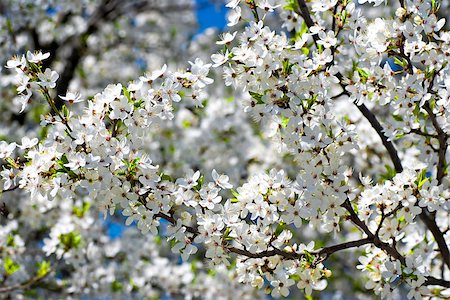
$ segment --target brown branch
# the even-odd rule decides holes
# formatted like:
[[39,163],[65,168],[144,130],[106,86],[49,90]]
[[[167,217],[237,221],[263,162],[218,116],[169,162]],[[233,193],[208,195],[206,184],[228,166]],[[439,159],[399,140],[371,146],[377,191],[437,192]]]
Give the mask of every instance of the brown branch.
[[367,226],[358,216],[354,210],[348,198],[341,206],[345,208],[349,212],[350,216],[349,215],[350,220],[362,230],[371,240],[374,245],[379,248],[383,250],[387,253],[392,257],[399,260],[403,265],[406,265],[406,259],[400,254],[396,248],[388,243],[381,241],[377,235],[373,234]]
[[430,231],[432,234],[437,244],[440,251],[439,251],[442,257],[443,262],[450,268],[450,253],[445,239],[443,234],[440,230],[433,215],[428,214],[426,209],[424,208],[421,214],[419,215],[421,219]]
[[[373,234],[364,222],[360,220],[353,208],[348,198],[342,206],[349,212],[351,221],[364,232],[368,237],[361,240],[350,242],[324,248],[316,254],[325,254],[326,256],[337,251],[353,247],[358,247],[362,245],[372,243],[386,252],[392,257],[399,260],[404,265],[406,265],[406,258],[400,254],[396,248],[388,243],[382,242],[378,236],[378,229],[376,235]],[[403,166],[393,143],[386,138],[384,130],[374,114],[363,104],[357,106],[363,115],[370,123],[381,139],[393,163],[397,173],[403,172]],[[425,222],[427,226],[433,234],[438,244],[443,242],[445,246],[441,252],[444,260],[448,261],[448,249],[446,246],[445,241],[434,219],[427,218]],[[256,258],[260,255],[271,255],[275,254],[285,256],[289,254],[278,249],[262,252],[256,254],[245,250],[234,248],[229,248],[230,252]],[[307,6],[305,0],[298,0],[297,2],[300,10],[299,14],[303,17],[308,28],[315,26],[311,17]],[[450,287],[450,282],[432,277],[428,276],[425,283],[427,285],[438,285],[446,287]],[[405,54],[403,48],[400,48],[400,56],[406,59],[408,63],[408,70],[411,74],[413,70],[411,60]],[[344,91],[335,97],[336,98],[345,94],[349,95],[345,88],[342,74],[338,73],[336,74]],[[447,135],[440,134],[438,128],[443,132],[438,125],[437,121],[433,115],[432,121],[440,137],[444,136],[447,140]],[[445,151],[440,150],[440,161],[443,160],[441,166],[445,165]],[[395,209],[386,215],[384,215],[384,219],[393,214],[402,207],[399,204]],[[314,42],[317,42],[319,36],[313,35]],[[442,172],[438,171],[440,180],[442,180]],[[440,140],[440,145],[444,144]],[[447,146],[445,142],[445,150]]]
[[357,215],[352,206],[350,201],[347,198],[341,206],[347,210],[349,212],[350,216],[350,220],[366,234],[369,238],[373,238],[375,236],[374,235],[363,221],[359,219],[358,215]]
[[[1,207],[0,208],[0,215],[4,216],[2,217],[7,217],[9,215],[9,211],[5,203],[3,202]],[[1,250],[1,246],[0,248]]]
[[[385,136],[383,127],[382,126],[374,114],[363,104],[359,105],[354,103],[363,115],[369,122],[374,130],[376,131],[388,153],[390,157],[395,169],[397,173],[401,173],[403,171],[403,167],[397,151],[393,143]],[[343,81],[344,78],[342,74],[338,73],[337,72],[336,77],[340,80],[340,84],[343,90],[344,91],[332,98],[337,98],[344,95],[350,96],[350,93],[345,89],[346,85]]]
[[[359,105],[355,104],[363,115],[370,123],[377,133],[381,139],[394,165],[394,167],[397,173],[401,173],[403,170],[403,168],[396,149],[393,143],[387,139],[384,133],[384,129],[379,122],[376,117],[364,104]],[[315,25],[310,15],[310,13],[305,1],[306,0],[297,0],[298,5],[300,10],[299,14],[303,17],[308,28],[309,28]],[[345,89],[346,85],[343,81],[344,77],[339,71],[335,76],[339,79],[343,92],[335,97],[338,97],[345,94],[344,91],[348,93]],[[318,36],[313,34],[314,41],[317,42]]]
[[360,111],[369,122],[375,130],[381,139],[383,144],[387,151],[394,165],[395,169],[397,173],[401,173],[403,171],[403,167],[400,159],[393,143],[388,140],[383,131],[385,131],[381,125],[374,114],[363,104],[360,105],[356,105]]
[[[301,259],[304,255],[303,253],[287,252],[274,247],[273,246],[273,250],[269,250],[258,252],[251,252],[247,250],[234,247],[226,245],[226,249],[230,252],[241,255],[251,258],[263,258],[278,255],[288,259]],[[359,247],[366,244],[372,243],[374,239],[366,238],[364,239],[346,242],[323,248],[319,251],[313,252],[311,254],[326,258],[335,252],[350,248]],[[173,225],[177,223],[176,219],[172,216],[163,213],[159,213],[154,216],[157,218],[162,218],[168,221]],[[194,227],[183,225],[187,231],[191,233],[195,236],[199,234],[198,229]]]
[[[428,100],[423,106],[429,117],[437,134],[437,138],[439,142],[438,154],[437,173],[436,177],[439,185],[441,184],[443,179],[446,174],[445,166],[446,164],[445,158],[448,146],[447,142],[449,137],[447,133],[444,132],[430,106]],[[434,214],[428,214],[427,208],[423,208],[422,212],[419,216],[433,236],[437,244],[442,257],[443,262],[450,268],[450,252],[443,234],[437,224],[435,219]],[[404,37],[402,36],[400,40],[400,56],[406,59],[407,63],[407,69],[409,74],[413,74],[413,66],[411,61],[404,51]],[[435,78],[440,71],[439,70],[434,72],[434,73],[430,80],[430,84],[427,89],[427,92],[432,93]],[[404,2],[400,4],[404,7]]]
[[441,184],[446,172],[445,167],[446,163],[445,159],[446,153],[448,146],[447,139],[448,141],[448,136],[443,130],[437,120],[436,116],[433,112],[428,102],[426,102],[423,106],[429,117],[436,131],[438,140],[439,141],[438,156],[437,173],[436,178],[439,184]]
[[[350,206],[349,211],[351,220],[369,236],[363,239],[346,242],[323,248],[310,254],[315,255],[321,262],[327,259],[331,255],[336,252],[369,244],[373,244],[388,253],[392,257],[399,260],[404,265],[406,265],[406,259],[392,246],[387,243],[380,241],[378,237],[372,234],[364,222],[360,220],[354,211],[348,199],[342,206],[346,208]],[[274,247],[272,250],[261,251],[256,253],[248,251],[248,250],[225,245],[225,247],[229,252],[248,257],[249,258],[260,258],[271,257],[277,255],[287,259],[302,259],[305,254],[303,253],[287,252]],[[450,282],[445,280],[436,278],[427,275],[425,285],[439,285],[445,287],[450,287]],[[173,225],[177,223],[175,218],[166,214],[159,213],[154,216],[156,217],[165,219]],[[187,231],[191,233],[195,236],[199,234],[198,228],[183,225]]]
[[272,250],[263,251],[254,253],[247,250],[242,249],[229,246],[225,248],[230,252],[251,258],[262,258],[269,257],[277,255],[279,255],[285,258],[292,259],[300,259],[304,255],[293,252],[288,252],[280,250],[276,248]]
[[27,280],[17,284],[9,286],[1,286],[0,289],[0,294],[9,292],[20,289],[26,289],[39,282],[45,278],[52,272],[56,269],[53,266],[45,275],[41,276],[35,275],[37,276],[32,277]]
[[434,134],[427,133],[419,129],[414,129],[414,128],[410,130],[410,133],[413,133],[421,136],[433,138],[438,138],[438,135]]
[[[309,10],[305,1],[306,0],[297,0],[297,3],[300,11],[297,11],[297,12],[304,20],[308,28],[311,28],[313,25],[314,27],[314,22],[311,17]],[[316,45],[319,38],[317,34],[313,34],[312,36]]]
[[3,190],[0,191],[0,195],[2,193],[13,191],[19,188],[19,185],[16,185],[16,186]]
[[431,276],[426,276],[426,280],[424,284],[425,285],[436,285],[441,286],[446,288],[450,288],[450,282],[443,279],[436,278]]
[[330,255],[338,251],[339,251],[351,248],[359,247],[368,244],[370,244],[374,241],[370,238],[366,238],[358,240],[357,240],[334,245],[332,246],[326,247],[322,249],[318,252],[316,253],[320,256],[325,256],[325,259],[329,257],[329,255]]
[[[406,265],[406,261],[405,257],[401,255],[395,247],[388,244],[379,240],[379,238],[375,235],[373,235],[364,222],[360,220],[356,213],[353,209],[349,200],[348,199],[341,205],[349,211],[350,215],[350,219],[369,236],[369,238],[374,245],[379,248],[383,250],[387,253],[392,257],[400,261],[404,265]],[[450,289],[450,282],[443,279],[439,279],[431,276],[426,276],[426,280],[425,285],[439,285]]]
[[[436,131],[438,138],[439,143],[438,154],[437,173],[436,177],[439,185],[441,184],[443,179],[446,174],[446,160],[445,158],[448,146],[448,134],[444,132],[430,106],[428,100],[423,106],[429,117]],[[446,242],[443,234],[437,224],[435,218],[435,214],[429,214],[425,207],[422,212],[419,216],[424,223],[431,232],[437,244],[441,254],[443,262],[450,268],[450,252]],[[436,77],[440,70],[435,72],[430,80],[430,84],[428,88],[428,92],[432,92],[435,77]]]
[[299,13],[305,21],[305,22],[308,27],[309,28],[315,25],[310,15],[310,13],[306,3],[305,0],[297,0],[297,3],[300,10],[300,13]]

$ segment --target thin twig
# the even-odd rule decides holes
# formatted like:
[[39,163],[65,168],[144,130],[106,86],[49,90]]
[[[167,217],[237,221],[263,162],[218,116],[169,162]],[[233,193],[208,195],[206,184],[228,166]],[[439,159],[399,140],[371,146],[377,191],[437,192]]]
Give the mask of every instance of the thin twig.
[[32,277],[25,281],[9,286],[4,286],[0,287],[0,294],[9,292],[20,289],[26,289],[39,282],[45,278],[56,269],[56,264],[44,275],[39,276],[37,275]]

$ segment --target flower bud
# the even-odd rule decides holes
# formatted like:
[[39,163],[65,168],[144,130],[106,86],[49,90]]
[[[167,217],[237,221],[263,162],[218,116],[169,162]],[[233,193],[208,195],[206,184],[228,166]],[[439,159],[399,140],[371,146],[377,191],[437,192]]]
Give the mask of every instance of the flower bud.
[[399,18],[403,18],[405,16],[406,12],[406,10],[402,7],[400,7],[396,10],[395,15]]

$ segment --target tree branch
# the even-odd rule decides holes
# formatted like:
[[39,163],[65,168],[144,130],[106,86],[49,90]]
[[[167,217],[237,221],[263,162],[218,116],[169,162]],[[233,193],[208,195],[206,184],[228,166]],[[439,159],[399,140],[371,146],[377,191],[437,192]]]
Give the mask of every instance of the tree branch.
[[[406,265],[406,259],[392,246],[387,243],[380,241],[378,237],[371,233],[366,224],[360,220],[354,211],[348,199],[342,206],[346,208],[350,206],[349,211],[351,220],[369,236],[363,239],[346,242],[326,247],[311,253],[319,258],[321,262],[327,259],[331,255],[336,252],[343,250],[362,246],[368,244],[373,244],[385,251],[392,257],[399,260],[404,265]],[[287,252],[274,247],[273,249],[254,253],[244,249],[234,247],[230,245],[224,245],[224,248],[233,253],[251,258],[263,258],[278,255],[288,259],[302,259],[305,254],[303,253]],[[450,287],[450,282],[427,275],[425,285],[439,285],[445,287]],[[165,219],[173,225],[177,223],[174,217],[159,212],[155,217]],[[183,225],[187,231],[191,233],[195,236],[199,234],[198,228]]]
[[381,125],[374,114],[363,104],[359,105],[356,105],[360,111],[369,122],[375,130],[381,139],[383,144],[387,151],[394,165],[395,169],[397,173],[401,173],[403,171],[403,167],[394,144],[388,140],[383,131],[385,131]]
[[7,192],[13,191],[19,188],[19,185],[16,185],[16,186],[3,190],[0,191],[0,194]]
[[[363,115],[370,123],[377,133],[381,139],[394,165],[396,172],[399,173],[403,171],[403,168],[396,149],[393,143],[387,139],[384,133],[384,129],[379,122],[376,117],[364,104],[359,105],[355,104]],[[297,0],[298,5],[300,10],[300,14],[309,28],[315,25],[310,15],[310,13],[305,1],[306,0]],[[343,81],[344,77],[339,71],[335,76],[338,78],[343,91],[342,93],[335,97],[338,97],[345,94],[350,95],[345,89],[346,85]],[[314,40],[317,41],[318,37],[317,35],[313,35]]]
[[0,287],[0,294],[5,293],[6,293],[19,289],[26,289],[37,283],[47,277],[48,275],[49,274],[55,270],[55,267],[52,267],[45,275],[41,276],[36,275],[27,280],[17,284],[9,286],[4,286]]
[[[359,105],[355,104],[378,134],[392,161],[397,174],[403,172],[403,167],[397,151],[393,143],[386,138],[384,130],[377,118],[364,104]],[[438,158],[437,177],[439,185],[445,175],[445,157],[448,145],[447,143],[448,135],[443,131],[431,109],[427,101],[424,106],[437,132],[439,143]],[[429,216],[425,209],[419,216],[432,233],[439,248],[444,262],[450,269],[450,253],[444,238],[433,217]],[[371,232],[363,222],[358,217],[351,206],[350,202],[344,204],[346,209],[350,212],[350,216],[353,222],[359,227],[370,237]],[[298,0],[299,9],[301,10],[301,14],[309,28],[314,25],[307,6],[305,0]],[[412,63],[408,56],[404,54],[403,45],[403,38],[400,48],[400,55],[406,59],[408,64],[408,72],[413,74],[413,68]],[[340,72],[335,75],[339,79],[343,92],[336,96],[336,98],[345,94],[350,95],[345,89],[346,85],[343,81],[344,77]],[[395,248],[385,246],[381,243],[382,248],[400,259],[401,256]],[[434,72],[430,85],[428,89],[432,89],[434,79],[438,72]],[[402,262],[404,264],[404,257]]]
[[[278,255],[288,259],[301,259],[304,255],[303,253],[287,252],[274,247],[273,246],[273,250],[270,250],[258,252],[251,252],[247,250],[234,247],[230,245],[225,245],[225,248],[230,252],[245,256],[251,258],[263,258]],[[357,240],[343,243],[323,248],[315,252],[310,253],[321,257],[325,256],[325,258],[334,253],[342,250],[361,246],[367,244],[372,243],[374,239],[366,238],[365,239]],[[177,223],[175,218],[166,214],[159,213],[154,216],[157,218],[162,218],[174,225]],[[186,229],[186,231],[192,233],[196,237],[199,233],[198,229],[194,227],[183,225]]]
[[[315,25],[311,17],[309,10],[305,1],[306,0],[297,0],[298,8],[299,6],[300,11],[297,12],[304,20],[308,28],[310,28]],[[319,38],[317,34],[313,34],[312,36],[316,45]]]
[[447,265],[448,268],[450,268],[450,253],[448,248],[447,243],[442,232],[440,230],[433,215],[428,214],[424,208],[422,212],[420,215],[419,215],[421,219],[425,224],[432,234],[438,246],[440,254],[441,254],[443,262]]

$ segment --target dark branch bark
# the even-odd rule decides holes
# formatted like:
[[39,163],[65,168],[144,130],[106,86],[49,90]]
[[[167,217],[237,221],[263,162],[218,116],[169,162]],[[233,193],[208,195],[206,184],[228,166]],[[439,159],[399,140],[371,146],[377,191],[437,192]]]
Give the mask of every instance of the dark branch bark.
[[309,28],[315,25],[311,17],[309,10],[305,1],[306,0],[297,0],[297,3],[300,10],[300,14],[304,20],[308,28]]
[[440,254],[441,254],[443,262],[447,265],[448,268],[450,268],[450,253],[445,239],[443,234],[440,230],[437,224],[433,214],[428,214],[424,208],[423,212],[419,215],[421,219],[430,231],[432,234],[438,246]]
[[[391,159],[394,165],[396,172],[399,173],[403,171],[403,167],[397,151],[393,143],[384,135],[383,128],[375,116],[364,104],[358,105],[355,104],[366,119],[368,120],[379,136]],[[445,175],[445,157],[448,145],[447,143],[448,135],[443,131],[431,109],[427,101],[423,107],[428,113],[437,133],[439,144],[438,155],[437,178],[439,185]],[[435,221],[434,216],[429,216],[425,208],[420,217],[432,234],[440,250],[444,262],[450,269],[450,253],[443,235]],[[371,234],[366,225],[361,222],[352,208],[349,201],[344,207],[350,212],[351,220],[366,233],[370,237],[369,233]],[[308,28],[314,25],[308,9],[304,0],[298,0],[299,8]],[[386,246],[381,243],[381,248],[399,259],[404,263],[404,257],[403,259],[397,250]],[[402,45],[400,48],[400,56],[404,57],[408,63],[408,72],[412,74],[413,70],[412,62],[404,52]],[[340,84],[344,91],[337,96],[350,95],[345,89],[346,84],[343,82],[344,76],[337,72],[336,77],[340,80]],[[429,90],[432,88],[437,71],[431,79]]]
[[360,105],[356,105],[360,111],[364,116],[370,123],[377,133],[381,139],[383,144],[388,152],[389,155],[394,165],[395,169],[397,173],[401,173],[403,170],[402,164],[394,145],[391,141],[388,140],[383,131],[385,131],[381,125],[374,114],[363,104]]
[[10,188],[3,190],[0,191],[0,195],[2,193],[13,191],[19,188],[19,185],[15,185],[17,186],[14,186]]
[[[87,40],[89,36],[96,32],[100,26],[102,22],[112,19],[110,16],[114,10],[118,10],[118,7],[121,1],[111,0],[104,0],[93,14],[89,20],[87,30],[73,41],[70,51],[70,53],[66,59],[66,64],[57,83],[56,91],[55,104],[58,109],[60,109],[64,103],[57,95],[65,95],[69,86],[69,85],[75,74],[76,69],[85,55],[87,48]],[[116,17],[120,16],[121,13],[117,12]]]
[[[251,258],[263,258],[278,255],[288,259],[301,259],[304,255],[303,253],[287,252],[273,247],[273,250],[270,250],[258,252],[251,252],[247,250],[234,247],[225,244],[225,248],[230,252],[245,256]],[[359,247],[366,244],[372,243],[374,239],[368,238],[364,238],[366,239],[357,240],[334,245],[332,246],[326,247],[318,251],[310,253],[321,257],[327,257],[335,252],[350,248]],[[173,225],[176,224],[176,219],[172,216],[166,215],[168,214],[159,213],[154,216],[156,217],[165,219]],[[183,225],[187,231],[191,233],[195,236],[199,234],[198,228]]]
[[[300,11],[296,12],[301,15],[305,22],[308,28],[310,28],[315,25],[311,17],[309,10],[305,1],[306,0],[297,0],[297,3]],[[319,38],[317,34],[313,34],[312,36],[316,45]]]
[[[386,252],[392,257],[399,260],[404,265],[406,265],[406,259],[392,246],[387,243],[380,241],[378,237],[371,232],[365,223],[361,221],[353,209],[349,200],[346,200],[342,206],[348,210],[350,214],[350,219],[360,228],[365,232],[368,237],[358,240],[346,242],[323,248],[317,251],[310,253],[316,256],[320,261],[324,261],[331,255],[336,252],[369,244],[373,244]],[[224,248],[230,252],[250,258],[264,258],[279,255],[286,259],[301,259],[304,255],[304,253],[287,252],[274,247],[270,250],[255,252],[251,252],[245,249],[237,248],[230,245],[224,245]],[[450,282],[429,276],[426,279],[425,285],[439,285],[445,287],[450,287]],[[154,217],[165,219],[173,225],[177,223],[175,218],[166,214],[158,213]],[[195,236],[199,234],[198,228],[183,225],[186,229],[186,231],[191,233]]]
[[[394,165],[396,172],[399,173],[403,171],[403,168],[396,149],[393,143],[386,138],[383,128],[379,122],[376,117],[364,104],[358,105],[355,103],[359,110],[370,123],[377,133],[381,139],[383,144],[388,152],[389,155]],[[298,5],[300,10],[300,14],[309,28],[315,25],[310,15],[310,13],[305,1],[306,0],[297,0]],[[341,87],[343,88],[343,93],[339,94],[346,94],[345,85],[343,81],[344,77],[341,73],[337,73],[336,76],[339,79]],[[317,35],[313,35],[314,40],[317,41],[318,38]]]
[[438,156],[437,173],[436,178],[439,184],[441,184],[444,177],[446,173],[446,162],[445,158],[448,146],[448,135],[444,132],[442,128],[438,122],[436,116],[433,112],[428,102],[426,102],[423,106],[429,117],[436,131],[438,140],[439,141]]
[[26,289],[41,281],[54,271],[54,266],[52,269],[43,276],[37,276],[32,277],[25,281],[9,286],[4,286],[0,287],[0,294],[9,292],[20,289]]
[[[448,146],[448,135],[442,128],[437,120],[436,116],[430,106],[429,102],[425,102],[423,106],[429,117],[437,134],[437,138],[439,143],[438,154],[437,172],[436,177],[439,186],[441,184],[443,179],[446,174],[446,160],[445,158]],[[444,263],[450,269],[450,252],[443,234],[437,224],[435,218],[435,213],[429,214],[427,209],[425,207],[419,216],[432,234],[437,244]],[[427,90],[430,94],[432,92],[434,81],[439,71],[436,71],[430,80],[430,84]],[[412,68],[412,64],[408,60],[408,65]]]

